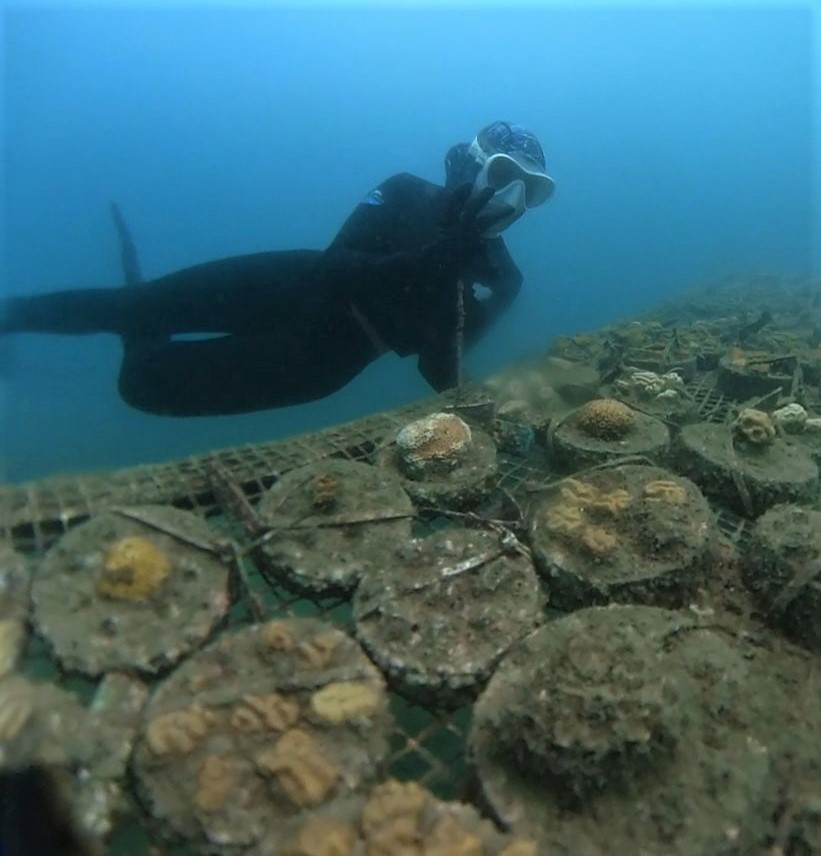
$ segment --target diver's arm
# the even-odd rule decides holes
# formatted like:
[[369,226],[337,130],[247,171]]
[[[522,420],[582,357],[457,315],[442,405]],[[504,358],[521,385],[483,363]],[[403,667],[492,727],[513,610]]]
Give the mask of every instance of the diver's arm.
[[459,382],[459,362],[460,356],[458,352],[456,334],[448,336],[431,337],[419,352],[417,363],[417,369],[425,380],[437,393],[457,386]]
[[[458,353],[457,330],[461,322],[463,326],[462,347],[466,349],[476,342],[516,298],[521,288],[522,275],[510,256],[501,238],[486,242],[481,256],[474,262],[463,285],[462,300],[463,318],[459,320],[458,285],[447,295],[440,292],[438,299],[431,307],[433,321],[428,327],[418,355],[418,370],[436,392],[455,387],[459,382],[460,360],[463,356]],[[486,299],[477,299],[468,283],[477,282],[489,289],[490,293]]]
[[420,220],[431,220],[430,204],[424,192],[429,183],[408,174],[400,174],[391,177],[369,192],[344,222],[331,244],[324,252],[319,267],[319,272],[348,291],[355,300],[367,300],[384,292],[407,287],[424,287],[429,283],[427,275],[436,265],[435,250],[431,245],[439,233],[439,222],[429,223],[426,237],[415,240],[419,232]]
[[[444,212],[440,207],[433,223],[429,202],[420,203],[418,178],[402,174],[389,179],[368,195],[345,222],[331,245],[323,254],[318,270],[337,282],[347,284],[353,299],[367,300],[386,291],[394,292],[394,297],[410,289],[419,297],[427,292],[434,297],[467,274],[487,242],[480,233],[495,221],[482,217],[484,207],[494,193],[490,189],[475,197],[471,196],[471,185],[463,185],[450,192]],[[490,280],[508,264],[514,267],[502,244],[504,257],[495,262],[484,262],[483,269]],[[407,233],[413,229],[420,232],[416,219],[427,221],[426,237],[415,247],[407,249]],[[504,283],[490,285],[491,289],[502,289]]]
[[487,241],[475,263],[470,271],[473,281],[488,289],[490,294],[484,299],[477,299],[471,292],[464,297],[468,303],[465,322],[466,343],[471,344],[478,340],[512,304],[520,292],[523,280],[522,273],[511,257],[502,238],[498,237]]

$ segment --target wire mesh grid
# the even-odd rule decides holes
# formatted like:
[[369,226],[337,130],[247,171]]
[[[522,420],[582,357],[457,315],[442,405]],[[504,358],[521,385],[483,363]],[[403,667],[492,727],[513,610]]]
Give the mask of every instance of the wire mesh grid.
[[[216,463],[225,470],[247,500],[252,504],[286,471],[311,462],[334,457],[365,461],[407,421],[454,404],[447,395],[426,402],[284,442],[237,448],[169,464],[125,470],[103,477],[95,475],[52,479],[15,488],[5,488],[0,501],[3,531],[18,550],[40,555],[65,532],[107,507],[148,502],[172,504],[205,516],[216,530],[235,544],[241,567],[242,592],[220,633],[240,628],[252,621],[281,617],[318,617],[352,634],[353,623],[351,602],[338,598],[309,598],[266,580],[247,553],[253,537],[219,507],[209,477],[209,469]],[[443,710],[417,704],[390,692],[390,704],[394,717],[385,772],[400,779],[417,781],[442,798],[467,798],[470,788],[465,744],[472,709]],[[61,670],[43,639],[32,637],[24,661],[24,671],[40,680],[45,679],[71,690],[88,704],[94,699],[95,682]],[[545,475],[536,455],[532,461],[503,456],[500,467],[505,490],[514,491],[530,478]],[[432,517],[418,521],[417,534],[454,524],[453,519]]]
[[280,474],[301,465],[332,456],[363,460],[381,442],[405,422],[453,403],[454,396],[444,395],[343,425],[286,440],[227,449],[170,463],[136,467],[107,472],[52,477],[21,485],[0,486],[0,538],[8,539],[17,550],[28,553],[41,553],[72,526],[85,520],[92,514],[117,505],[156,504],[172,505],[206,515],[218,510],[208,474],[217,464],[253,499],[274,483]]
[[[209,468],[216,463],[224,468],[249,502],[255,502],[285,471],[330,456],[359,461],[369,459],[375,449],[411,419],[454,404],[446,395],[416,405],[283,442],[230,449],[170,464],[136,468],[111,474],[52,479],[16,488],[6,488],[0,497],[0,526],[20,551],[41,553],[71,527],[110,505],[141,502],[167,503],[202,514],[242,549],[251,537],[221,512],[209,480]],[[467,754],[467,738],[471,717],[471,706],[450,710],[421,706],[391,692],[390,701],[395,723],[391,736],[387,773],[400,779],[417,781],[442,798],[468,798],[472,792]],[[351,602],[337,598],[309,598],[269,583],[247,556],[242,562],[247,591],[234,608],[224,631],[245,625],[250,621],[278,617],[318,617],[352,633],[353,624]],[[524,504],[530,492],[555,478],[542,448],[536,446],[528,456],[500,455],[499,489]],[[95,684],[61,673],[42,641],[32,640],[28,667],[91,700]],[[689,388],[702,419],[722,422],[731,403],[703,379]],[[745,521],[721,509],[715,509],[721,532],[736,544],[743,535]],[[426,531],[454,524],[452,518],[431,517],[420,524]]]
[[716,388],[714,374],[705,374],[694,383],[690,384],[687,390],[693,401],[700,419],[705,422],[722,423],[726,420],[729,413],[736,403]]

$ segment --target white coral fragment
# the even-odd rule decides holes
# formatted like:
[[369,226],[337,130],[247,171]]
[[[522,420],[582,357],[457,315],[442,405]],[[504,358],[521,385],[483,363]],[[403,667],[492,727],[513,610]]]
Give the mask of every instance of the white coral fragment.
[[805,429],[808,419],[808,414],[804,407],[797,403],[791,403],[772,412],[772,419],[780,428],[789,433],[799,433]]
[[634,393],[639,397],[647,399],[676,400],[684,393],[685,384],[683,378],[675,371],[659,374],[651,371],[634,368],[628,368],[629,374],[627,378],[616,381],[615,386],[621,391]]

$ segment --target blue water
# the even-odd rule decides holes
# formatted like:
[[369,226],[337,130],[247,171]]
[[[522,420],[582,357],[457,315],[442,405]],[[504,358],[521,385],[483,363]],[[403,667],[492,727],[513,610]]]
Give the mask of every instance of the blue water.
[[[97,8],[7,9],[4,15],[6,244],[2,282],[9,293],[33,293],[74,286],[120,285],[122,273],[107,200],[118,199],[132,228],[147,278],[212,258],[269,249],[326,246],[348,213],[371,187],[400,170],[441,181],[445,151],[497,117],[531,127],[543,142],[557,190],[552,200],[511,227],[505,238],[526,279],[519,302],[468,359],[469,372],[477,376],[545,345],[553,335],[601,326],[687,288],[731,273],[809,274],[813,259],[813,112],[815,108],[813,21],[810,5],[672,8],[511,8],[501,5],[482,8]],[[120,346],[115,336],[57,337],[27,335],[0,342],[4,372],[3,477],[17,481],[50,473],[153,461],[309,430],[396,405],[429,393],[412,360],[385,356],[340,393],[314,404],[238,417],[177,419],[144,415],[119,402],[115,386]]]

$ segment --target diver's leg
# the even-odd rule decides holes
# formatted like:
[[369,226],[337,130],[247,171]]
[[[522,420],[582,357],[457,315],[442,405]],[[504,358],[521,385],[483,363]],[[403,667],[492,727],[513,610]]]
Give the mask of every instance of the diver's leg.
[[184,416],[233,414],[286,406],[323,398],[346,384],[377,356],[377,352],[354,323],[334,325],[329,335],[321,338],[299,336],[228,336],[196,341],[138,342],[126,349],[119,379],[120,394],[132,407],[156,414]]
[[234,293],[217,294],[210,288],[196,289],[196,283],[188,282],[177,283],[173,276],[141,284],[139,288],[106,288],[72,289],[29,296],[7,298],[0,306],[0,333],[26,332],[64,334],[114,333],[126,337],[140,337],[161,338],[175,333],[198,332],[230,332],[245,320],[258,323],[267,317],[267,303],[274,303],[277,295],[247,295],[240,286]]
[[0,304],[0,333],[19,332],[76,333],[110,332],[130,337],[160,337],[177,333],[228,333],[257,334],[292,327],[295,318],[314,318],[317,309],[322,312],[325,299],[318,284],[311,279],[313,265],[320,254],[314,251],[283,251],[228,258],[185,269],[142,284],[139,288],[82,289],[61,291],[36,296],[11,298]]
[[121,289],[77,289],[24,297],[9,298],[3,302],[0,314],[0,332],[35,332],[69,334],[83,334],[99,332],[121,332],[128,322],[129,316],[127,303]]
[[[122,332],[128,308],[123,300],[111,289],[79,289],[26,297],[12,298],[4,301],[0,310],[0,332],[37,332],[79,334],[98,332]],[[113,200],[110,204],[112,216],[119,240],[125,285],[135,285],[143,282],[136,249],[130,232],[118,205]]]

